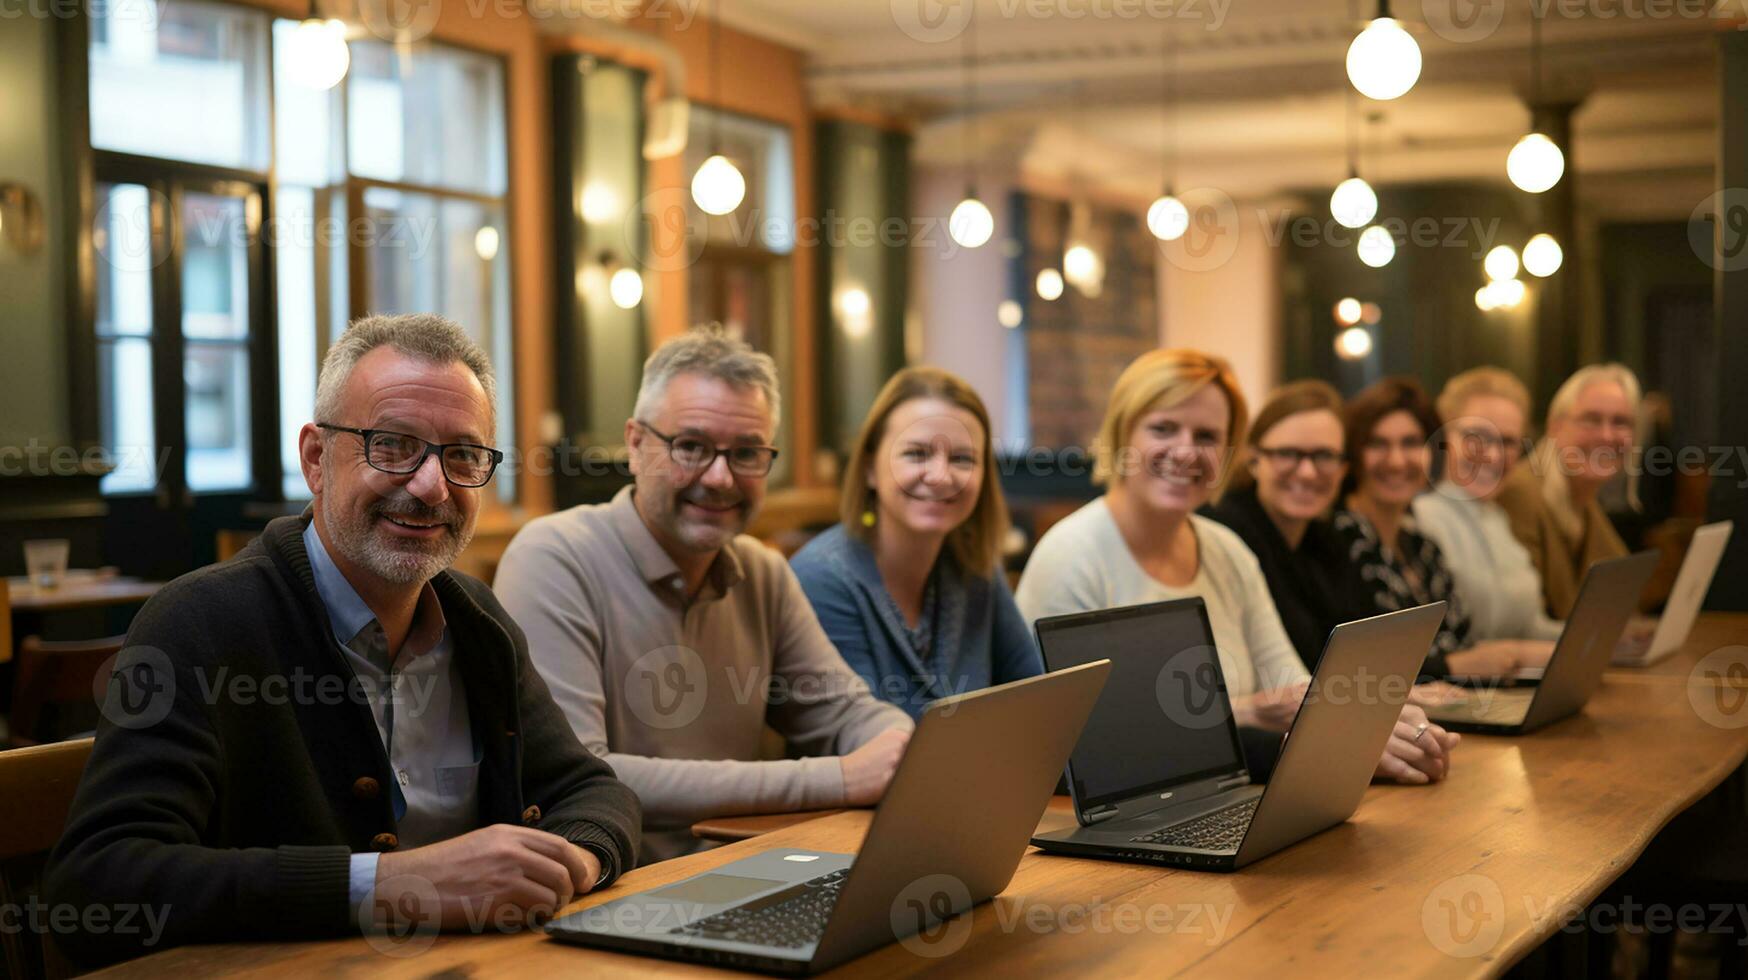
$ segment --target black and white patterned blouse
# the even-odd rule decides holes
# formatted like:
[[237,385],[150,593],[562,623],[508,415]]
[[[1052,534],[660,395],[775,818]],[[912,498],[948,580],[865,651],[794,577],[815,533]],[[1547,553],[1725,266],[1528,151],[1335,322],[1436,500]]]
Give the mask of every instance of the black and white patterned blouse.
[[1336,511],[1333,524],[1347,545],[1348,558],[1358,572],[1364,598],[1369,598],[1378,615],[1442,600],[1449,605],[1420,674],[1424,677],[1444,677],[1450,674],[1444,657],[1472,646],[1470,618],[1458,599],[1451,574],[1436,543],[1419,533],[1411,516],[1405,519],[1398,536],[1398,551],[1387,555],[1376,529],[1365,516],[1344,508]]

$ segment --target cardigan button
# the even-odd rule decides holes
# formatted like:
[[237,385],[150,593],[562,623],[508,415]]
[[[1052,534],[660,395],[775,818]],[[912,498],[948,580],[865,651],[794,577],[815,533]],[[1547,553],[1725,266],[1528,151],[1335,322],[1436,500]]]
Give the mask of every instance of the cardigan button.
[[352,793],[356,799],[364,801],[376,800],[380,794],[380,784],[376,779],[367,776],[358,778],[352,785]]
[[542,818],[542,810],[536,805],[531,805],[524,810],[521,816],[522,821],[525,826],[533,826],[539,823]]
[[373,850],[380,852],[394,851],[398,846],[398,837],[392,833],[379,833],[372,838],[370,843]]

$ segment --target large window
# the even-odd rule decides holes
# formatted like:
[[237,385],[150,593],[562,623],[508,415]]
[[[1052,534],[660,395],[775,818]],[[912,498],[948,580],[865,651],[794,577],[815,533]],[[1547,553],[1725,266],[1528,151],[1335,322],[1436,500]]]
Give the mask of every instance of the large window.
[[[394,46],[367,38],[350,42],[351,68],[338,87],[317,91],[290,77],[283,59],[295,23],[246,6],[195,0],[116,0],[91,6],[88,20],[89,136],[97,178],[89,220],[92,249],[91,346],[100,433],[117,466],[103,481],[111,497],[140,496],[161,510],[190,511],[205,496],[247,500],[307,498],[297,454],[298,431],[313,416],[318,360],[350,319],[367,313],[432,311],[457,320],[486,348],[499,374],[498,444],[514,445],[504,69],[500,58],[440,45]],[[514,499],[515,481],[503,470],[496,482],[502,500]]]
[[[714,322],[776,359],[783,390],[793,390],[793,328],[791,255],[796,243],[795,185],[790,133],[784,125],[695,106],[690,120],[684,172],[691,174],[717,148],[738,166],[747,181],[746,199],[735,210],[724,216],[704,216],[705,241],[699,259],[691,268],[688,287],[690,322],[695,326]],[[781,454],[771,477],[778,484],[789,482],[792,451]],[[781,448],[791,449],[793,425],[783,425],[776,440]]]

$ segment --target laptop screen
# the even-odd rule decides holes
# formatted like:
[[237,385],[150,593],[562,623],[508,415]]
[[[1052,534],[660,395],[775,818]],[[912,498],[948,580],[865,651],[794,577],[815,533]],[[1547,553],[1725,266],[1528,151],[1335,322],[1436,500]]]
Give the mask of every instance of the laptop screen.
[[1191,781],[1232,773],[1245,766],[1202,599],[1194,598],[1040,620],[1036,627],[1047,670],[1055,670],[1109,657],[1113,669],[1072,754],[1069,769],[1078,803],[1084,808]]

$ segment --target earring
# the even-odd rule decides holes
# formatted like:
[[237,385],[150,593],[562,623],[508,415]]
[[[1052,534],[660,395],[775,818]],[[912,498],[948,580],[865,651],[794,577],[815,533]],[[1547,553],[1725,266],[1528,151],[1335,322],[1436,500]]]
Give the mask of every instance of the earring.
[[876,518],[874,511],[871,508],[864,511],[861,516],[861,523],[866,528],[871,528],[875,526]]

